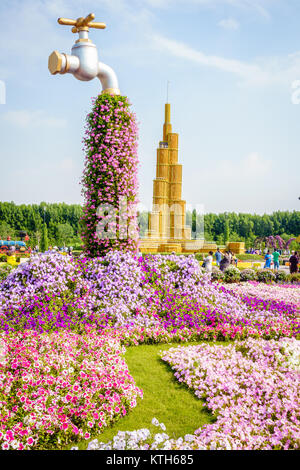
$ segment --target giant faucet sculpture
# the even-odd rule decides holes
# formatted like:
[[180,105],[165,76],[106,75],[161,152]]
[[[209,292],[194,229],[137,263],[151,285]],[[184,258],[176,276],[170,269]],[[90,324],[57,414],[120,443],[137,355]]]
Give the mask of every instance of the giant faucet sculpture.
[[120,95],[120,93],[117,76],[111,67],[99,61],[97,48],[88,37],[89,28],[105,29],[106,25],[102,23],[93,22],[96,16],[92,13],[85,18],[79,18],[75,20],[63,18],[58,18],[58,23],[62,25],[73,26],[72,33],[79,33],[79,38],[72,47],[71,55],[54,51],[49,57],[48,67],[52,75],[69,73],[73,74],[76,79],[83,81],[89,81],[98,77],[102,85],[102,93],[108,93],[112,95]]

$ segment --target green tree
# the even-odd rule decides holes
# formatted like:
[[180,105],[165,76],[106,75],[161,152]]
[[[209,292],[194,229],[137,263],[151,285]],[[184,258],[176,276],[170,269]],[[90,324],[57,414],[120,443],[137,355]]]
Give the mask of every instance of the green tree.
[[3,221],[1,222],[0,223],[0,239],[2,240],[6,240],[8,236],[9,237],[14,238],[15,236],[15,232],[14,230],[7,222]]
[[41,244],[40,249],[42,252],[46,252],[47,251],[49,246],[48,233],[47,227],[46,223],[44,224],[43,225],[41,240]]
[[58,242],[59,245],[63,245],[65,246],[70,240],[73,237],[74,233],[73,229],[69,223],[64,223],[66,224],[58,224],[56,230],[56,238]]
[[192,230],[192,238],[195,239],[196,239],[197,225],[197,213],[195,208],[192,213],[192,222],[191,226]]
[[228,219],[225,220],[224,228],[224,232],[223,237],[224,245],[226,245],[228,243],[230,234],[229,225]]

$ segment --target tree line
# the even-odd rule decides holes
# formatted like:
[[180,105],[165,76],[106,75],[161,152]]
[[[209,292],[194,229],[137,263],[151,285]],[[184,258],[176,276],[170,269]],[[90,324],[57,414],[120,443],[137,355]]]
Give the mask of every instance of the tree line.
[[[203,238],[207,241],[214,241],[221,246],[228,241],[245,241],[247,249],[253,246],[256,238],[279,235],[285,240],[293,236],[298,237],[300,233],[300,211],[277,211],[270,214],[261,215],[244,213],[226,212],[218,214],[210,213],[203,215],[188,211],[186,215],[186,224],[192,227],[192,238]],[[66,244],[81,245],[81,225],[82,207],[76,204],[54,203],[44,203],[27,205],[23,204],[17,205],[12,202],[0,202],[0,239],[5,239],[9,236],[13,239],[19,239],[20,231],[26,232],[30,238],[29,244],[33,247],[41,241],[44,221],[47,229],[50,244],[61,245]],[[145,236],[148,225],[148,212],[140,212],[139,217],[140,235]]]
[[21,231],[26,232],[30,238],[28,245],[33,247],[40,244],[43,232],[44,222],[47,230],[50,245],[62,245],[66,244],[81,245],[80,233],[81,229],[80,223],[80,219],[82,215],[82,207],[76,204],[70,205],[63,203],[55,203],[51,204],[43,202],[39,204],[24,205],[26,204],[17,205],[12,202],[0,202],[0,239],[5,239],[9,236],[13,239],[19,239]]

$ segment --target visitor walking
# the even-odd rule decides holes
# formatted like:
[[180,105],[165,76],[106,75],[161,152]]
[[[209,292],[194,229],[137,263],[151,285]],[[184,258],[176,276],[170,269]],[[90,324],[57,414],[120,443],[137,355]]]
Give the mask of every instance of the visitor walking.
[[220,266],[220,264],[222,257],[222,253],[221,253],[219,248],[217,248],[217,250],[215,254],[216,262],[217,266]]
[[227,250],[224,254],[224,256],[221,261],[220,264],[220,269],[223,273],[225,270],[230,264],[231,263],[231,259],[230,255],[228,251]]
[[290,257],[289,261],[290,265],[290,274],[296,273],[298,272],[298,268],[299,260],[298,252],[297,251]]
[[210,251],[208,256],[206,257],[204,261],[205,265],[204,265],[206,272],[211,273],[212,271],[213,254],[213,253],[214,252]]
[[273,259],[272,254],[271,255],[270,250],[268,250],[268,251],[264,258],[265,259],[265,263],[264,267],[265,269],[269,269],[271,268],[271,264]]
[[278,271],[279,269],[279,260],[280,254],[278,250],[275,250],[273,253],[274,269],[274,271]]

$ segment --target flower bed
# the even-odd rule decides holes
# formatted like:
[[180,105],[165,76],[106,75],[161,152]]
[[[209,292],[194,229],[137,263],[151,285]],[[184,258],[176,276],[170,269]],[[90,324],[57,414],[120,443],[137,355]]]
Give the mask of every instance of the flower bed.
[[53,333],[49,335],[41,334],[31,331],[9,335],[2,335],[6,353],[4,359],[0,364],[0,444],[3,449],[47,449],[62,448],[68,443],[90,438],[93,433],[99,433],[102,429],[121,417],[136,405],[137,396],[142,396],[142,391],[136,387],[125,362],[121,355],[124,352],[118,339],[109,334],[99,336],[95,333],[87,331],[84,336],[68,332]]
[[299,411],[300,399],[299,395],[300,343],[293,339],[284,339],[277,341],[249,340],[226,346],[212,346],[206,345],[173,348],[162,353],[162,359],[169,364],[175,372],[175,377],[194,391],[196,396],[206,400],[206,405],[216,418],[214,423],[205,425],[191,434],[175,439],[170,437],[165,426],[156,419],[152,420],[153,429],[145,428],[133,431],[119,431],[109,443],[102,443],[97,438],[89,443],[88,450],[213,450],[249,450],[300,449]]
[[[252,296],[246,294],[250,289],[268,292],[268,286],[249,283],[227,287],[211,282],[209,278],[201,269],[196,259],[192,256],[161,256],[137,257],[120,252],[113,252],[102,258],[90,260],[83,257],[76,260],[56,254],[37,256],[15,270],[0,285],[0,329],[7,332],[31,329],[41,332],[63,330],[81,332],[88,326],[98,330],[109,328],[126,328],[132,330],[159,328],[165,330],[165,334],[180,336],[182,330],[191,330],[190,336],[202,337],[204,333],[209,332],[209,336],[218,337],[224,333],[226,338],[244,338],[248,336],[261,336],[265,338],[284,336],[296,336],[299,332],[299,320],[297,303],[300,299],[299,289],[285,289],[281,286],[275,289],[272,302],[259,298],[255,303]],[[287,300],[290,293],[295,301],[291,303],[283,302],[283,298]]]
[[[248,339],[249,340],[224,347],[206,345],[173,348],[162,354],[163,360],[170,364],[175,373],[175,377],[193,390],[198,397],[206,399],[206,406],[216,417],[216,422],[196,430],[190,448],[195,449],[300,449],[300,423],[299,419],[300,399],[300,384],[299,380],[300,360],[300,344],[295,340],[268,341]],[[181,448],[174,444],[174,448]]]
[[282,302],[292,305],[296,306],[300,312],[300,287],[289,284],[269,285],[263,284],[256,282],[249,282],[244,284],[238,284],[233,287],[233,292],[237,293],[244,296],[245,295],[253,297],[260,298],[264,300]]

